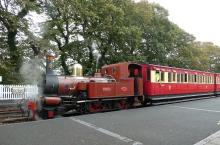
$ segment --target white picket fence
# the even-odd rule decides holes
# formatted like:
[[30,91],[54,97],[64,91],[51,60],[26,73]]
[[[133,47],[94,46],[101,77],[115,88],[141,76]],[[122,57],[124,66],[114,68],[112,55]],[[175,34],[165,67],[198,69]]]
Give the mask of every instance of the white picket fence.
[[3,100],[14,100],[25,99],[29,99],[34,98],[38,96],[38,87],[35,85],[0,85],[0,101]]

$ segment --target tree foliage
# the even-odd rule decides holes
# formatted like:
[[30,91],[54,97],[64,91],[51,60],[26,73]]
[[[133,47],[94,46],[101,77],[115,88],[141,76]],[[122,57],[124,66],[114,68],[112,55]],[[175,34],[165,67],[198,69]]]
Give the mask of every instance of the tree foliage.
[[29,11],[33,10],[37,11],[37,8],[39,4],[37,1],[33,0],[1,0],[0,3],[0,40],[2,40],[0,46],[2,55],[1,60],[1,65],[3,66],[0,71],[5,76],[4,72],[6,72],[8,80],[5,82],[18,82],[18,80],[21,80],[18,72],[21,66],[24,53],[23,48],[22,46],[21,48],[19,42],[21,42],[23,38],[22,37],[28,29],[28,23],[26,18],[25,17],[29,12]]
[[[168,11],[159,5],[154,3],[150,3],[145,0],[136,3],[131,0],[63,0],[49,0],[45,1],[37,0],[1,0],[0,11],[0,43],[1,75],[7,75],[7,72],[16,72],[20,67],[23,58],[32,58],[43,54],[44,50],[51,49],[55,52],[58,59],[56,62],[57,68],[61,69],[64,74],[70,74],[69,66],[75,63],[79,63],[83,65],[85,69],[85,73],[89,73],[93,72],[102,65],[124,61],[131,61],[164,65],[209,71],[220,72],[220,67],[219,63],[220,59],[219,47],[209,42],[196,42],[194,36],[184,31],[168,19]],[[30,11],[39,12],[40,9],[47,17],[46,21],[41,28],[42,32],[40,35],[36,36],[33,32],[29,30],[29,21],[26,17]],[[10,75],[8,80],[17,80]]]

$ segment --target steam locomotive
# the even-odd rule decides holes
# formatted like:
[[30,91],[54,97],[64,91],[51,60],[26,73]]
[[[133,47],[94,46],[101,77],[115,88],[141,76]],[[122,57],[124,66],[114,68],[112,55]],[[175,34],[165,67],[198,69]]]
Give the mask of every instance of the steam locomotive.
[[47,57],[46,74],[44,77],[43,86],[43,95],[41,101],[41,108],[39,111],[40,116],[45,119],[52,118],[57,115],[63,114],[69,111],[74,111],[81,114],[112,110],[116,110],[130,108],[137,106],[143,106],[147,104],[151,104],[152,102],[191,98],[197,97],[216,96],[220,93],[220,74],[216,74],[208,72],[199,71],[163,66],[148,64],[141,64],[130,62],[126,62],[114,64],[106,65],[101,68],[101,71],[90,77],[83,77],[82,66],[79,64],[75,64],[72,68],[72,75],[68,76],[56,75],[54,72],[52,67],[54,56],[48,53]]

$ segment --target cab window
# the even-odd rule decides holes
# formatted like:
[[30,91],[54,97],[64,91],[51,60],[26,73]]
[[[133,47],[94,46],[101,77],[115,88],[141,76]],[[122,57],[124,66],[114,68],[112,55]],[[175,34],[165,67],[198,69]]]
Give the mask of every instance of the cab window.
[[151,79],[151,71],[149,70],[147,70],[147,81],[150,81]]

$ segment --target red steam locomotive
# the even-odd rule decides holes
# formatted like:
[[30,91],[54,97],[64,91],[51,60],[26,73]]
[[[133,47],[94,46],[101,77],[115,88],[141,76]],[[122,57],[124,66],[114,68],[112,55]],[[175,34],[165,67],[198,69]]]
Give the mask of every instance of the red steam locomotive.
[[82,67],[79,63],[74,65],[72,71],[72,76],[68,76],[54,75],[52,67],[53,55],[47,55],[47,72],[44,79],[43,86],[43,93],[44,95],[41,100],[41,108],[39,112],[42,118],[52,118],[56,115],[64,114],[72,109],[81,114],[86,113],[91,113],[110,110],[122,109],[149,104],[155,101],[161,101],[181,99],[205,96],[217,96],[220,92],[220,74],[216,74],[207,72],[170,67],[147,64],[142,64],[127,62],[102,66],[100,73],[96,73],[93,77],[82,77]]

